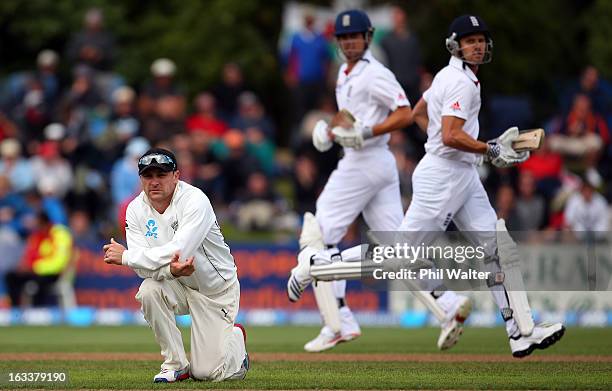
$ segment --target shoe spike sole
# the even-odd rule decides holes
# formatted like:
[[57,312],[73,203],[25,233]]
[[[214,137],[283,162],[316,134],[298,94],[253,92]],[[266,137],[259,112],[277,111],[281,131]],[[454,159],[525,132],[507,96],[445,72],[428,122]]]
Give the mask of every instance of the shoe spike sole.
[[533,344],[528,347],[530,348],[520,351],[514,352],[513,355],[516,358],[523,358],[529,355],[536,349],[545,349],[553,345],[563,337],[565,331],[565,327],[562,328],[548,337],[538,344]]

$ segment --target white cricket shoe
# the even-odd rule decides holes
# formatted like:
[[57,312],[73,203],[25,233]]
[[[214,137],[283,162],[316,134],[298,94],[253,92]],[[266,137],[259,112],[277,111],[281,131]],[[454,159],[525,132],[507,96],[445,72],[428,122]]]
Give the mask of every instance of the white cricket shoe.
[[190,376],[189,370],[189,366],[188,366],[180,370],[162,369],[161,372],[154,376],[154,383],[171,383],[188,379]]
[[339,343],[351,341],[361,336],[361,330],[349,307],[346,306],[339,309],[340,313],[341,327],[341,332],[335,334],[330,327],[326,325],[322,328],[318,336],[304,345],[305,352],[321,352],[333,348]]
[[310,247],[305,247],[298,255],[298,265],[291,270],[291,273],[287,283],[287,291],[288,297],[291,302],[297,302],[306,288],[310,285],[313,279],[310,275],[310,268],[313,256],[318,253],[318,250]]
[[334,333],[329,326],[325,325],[321,330],[318,336],[304,345],[305,351],[310,352],[319,352],[330,349],[334,347],[342,341],[342,333]]
[[291,302],[297,302],[305,289],[309,286],[312,281],[310,274],[310,266],[312,263],[312,259],[315,254],[324,249],[324,245],[320,228],[315,216],[307,211],[304,215],[302,229],[299,240],[300,251],[298,255],[298,265],[292,269],[287,285],[287,294]]
[[565,327],[560,323],[556,323],[552,324],[540,324],[535,326],[531,335],[527,336],[520,336],[516,338],[510,337],[509,339],[512,355],[517,358],[522,358],[528,356],[536,349],[545,349],[554,344],[561,339],[565,331]]
[[465,321],[470,315],[472,307],[472,301],[467,297],[462,295],[458,295],[451,291],[447,291],[440,297],[436,300],[443,309],[447,315],[447,320],[441,324],[441,330],[437,345],[440,350],[445,350],[450,348],[456,344],[463,332],[463,326]]

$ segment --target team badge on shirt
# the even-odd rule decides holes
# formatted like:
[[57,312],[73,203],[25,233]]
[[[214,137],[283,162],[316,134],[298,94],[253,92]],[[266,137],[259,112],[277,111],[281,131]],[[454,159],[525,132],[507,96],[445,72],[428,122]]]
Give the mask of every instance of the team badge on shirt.
[[455,111],[461,111],[461,107],[458,101],[457,101],[451,105],[451,109]]
[[157,233],[158,227],[156,226],[156,222],[152,219],[151,219],[147,221],[147,232],[145,233],[145,237],[151,237],[155,239],[159,238],[158,237],[158,231]]

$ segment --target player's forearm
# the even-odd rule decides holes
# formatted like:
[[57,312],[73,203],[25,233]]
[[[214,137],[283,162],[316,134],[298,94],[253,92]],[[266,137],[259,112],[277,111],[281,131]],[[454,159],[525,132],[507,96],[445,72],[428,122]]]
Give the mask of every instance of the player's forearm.
[[473,138],[462,129],[465,123],[465,120],[458,117],[450,116],[442,116],[442,141],[444,145],[453,148],[466,152],[484,154],[487,152],[488,148],[487,144]]
[[179,227],[170,241],[162,245],[151,247],[144,234],[139,228],[137,216],[129,208],[126,216],[127,224],[126,231],[127,247],[122,256],[122,263],[131,267],[154,271],[170,263],[174,254],[179,253],[182,259],[194,255],[216,220],[209,200],[205,197],[194,196],[183,200],[185,205]]
[[176,244],[171,242],[161,246],[155,247],[151,247],[147,241],[144,233],[139,228],[137,220],[128,208],[126,219],[126,234],[127,248],[121,255],[121,264],[126,265],[134,269],[148,270],[152,272],[162,267],[169,265],[172,255],[180,249]]
[[147,248],[139,247],[128,244],[128,249],[123,252],[122,257],[122,264],[126,265],[134,269],[136,268],[145,270],[154,271],[170,264],[172,257],[175,253],[182,253],[181,248],[177,242],[171,242],[159,247]]
[[476,153],[481,154],[485,154],[488,148],[486,143],[474,139],[461,129],[454,129],[445,136],[443,134],[443,142],[446,146],[460,150],[466,152]]
[[373,136],[377,136],[382,135],[389,132],[407,127],[412,123],[412,109],[408,106],[400,107],[393,112],[381,123],[376,125],[372,127]]
[[417,125],[420,129],[426,132],[428,127],[429,120],[427,112],[427,103],[422,97],[417,103],[412,112],[412,116],[413,120]]
[[172,275],[169,264],[158,269],[153,271],[145,269],[137,268],[133,268],[134,272],[140,277],[144,279],[145,278],[151,278],[157,281],[160,281],[169,279],[173,279],[176,277]]

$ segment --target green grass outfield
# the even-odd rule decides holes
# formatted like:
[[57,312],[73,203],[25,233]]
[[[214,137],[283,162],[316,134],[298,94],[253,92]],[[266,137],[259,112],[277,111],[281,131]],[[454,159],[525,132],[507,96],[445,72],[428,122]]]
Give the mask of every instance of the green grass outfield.
[[[434,348],[439,329],[368,328],[363,330],[363,336],[354,342],[340,345],[329,353],[305,354],[302,350],[303,343],[315,335],[319,329],[304,327],[248,327],[248,349],[252,356],[252,368],[246,380],[218,383],[186,381],[168,385],[152,384],[152,377],[157,373],[161,362],[157,355],[159,351],[151,331],[145,327],[103,327],[81,328],[57,327],[0,327],[0,389],[27,388],[88,389],[182,389],[207,388],[244,389],[612,389],[612,328],[569,328],[560,343],[544,351],[537,351],[527,360],[512,359],[503,329],[467,328],[459,344],[444,354]],[[54,372],[68,372],[69,380],[67,384],[48,385],[28,383],[7,383],[8,372]],[[184,334],[187,347],[189,333],[185,330]]]

